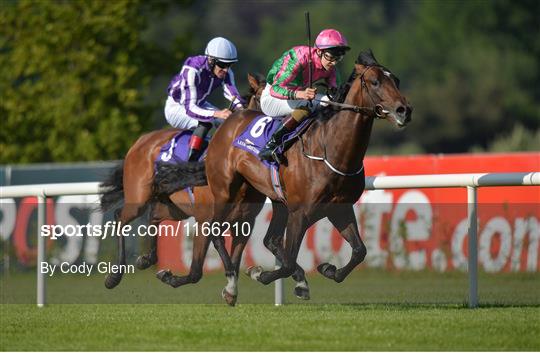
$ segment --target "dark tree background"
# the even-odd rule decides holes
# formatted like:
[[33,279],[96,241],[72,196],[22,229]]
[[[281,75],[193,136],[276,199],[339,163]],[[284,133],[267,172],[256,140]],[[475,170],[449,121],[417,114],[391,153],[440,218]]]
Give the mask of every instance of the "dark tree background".
[[[407,1],[387,0],[378,2],[368,1],[151,1],[135,0],[7,1],[0,2],[0,163],[15,163],[120,159],[139,135],[146,131],[167,126],[162,112],[168,82],[187,56],[202,53],[206,42],[214,36],[225,36],[237,44],[241,61],[234,69],[241,92],[247,89],[246,72],[260,72],[266,74],[273,61],[290,46],[306,43],[303,11],[310,10],[313,38],[322,29],[332,27],[344,32],[353,49],[339,67],[343,77],[347,77],[359,50],[372,48],[378,60],[397,74],[402,81],[402,89],[414,105],[413,122],[407,130],[396,132],[384,121],[375,124],[370,150],[370,154],[441,153],[480,151],[501,151],[540,150],[540,2],[536,0]],[[214,104],[225,104],[218,95]]]

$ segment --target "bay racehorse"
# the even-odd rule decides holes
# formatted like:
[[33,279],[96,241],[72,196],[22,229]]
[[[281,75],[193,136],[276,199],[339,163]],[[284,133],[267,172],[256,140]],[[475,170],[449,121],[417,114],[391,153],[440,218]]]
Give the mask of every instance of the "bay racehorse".
[[[107,189],[101,199],[101,209],[105,211],[122,202],[114,217],[123,227],[142,215],[150,207],[150,224],[156,226],[166,220],[178,221],[194,216],[198,224],[211,220],[213,212],[213,198],[204,176],[198,178],[196,171],[188,162],[179,167],[187,177],[183,186],[178,186],[174,189],[167,189],[167,178],[178,170],[175,166],[159,165],[158,178],[154,173],[154,164],[162,146],[181,130],[177,129],[164,129],[142,135],[129,150],[122,164],[115,169],[108,179],[101,186]],[[202,269],[210,241],[213,241],[222,260],[238,273],[243,250],[249,238],[244,236],[233,237],[230,258],[222,242],[215,242],[215,237],[195,236],[193,240],[193,253],[190,273],[186,276],[176,276],[167,270],[158,272],[158,278],[174,287],[198,282],[202,276]],[[249,223],[252,230],[255,218],[263,206],[265,197],[249,185],[245,185],[240,191],[247,202],[239,203],[227,219],[232,223],[240,221]],[[247,75],[251,89],[246,99],[249,103],[246,110],[259,111],[260,107],[259,99],[265,84],[263,76],[258,75]],[[151,238],[151,247],[149,252],[138,257],[136,263],[137,268],[145,269],[157,263],[157,236]],[[280,218],[276,217],[272,219],[264,244],[273,244],[275,239],[283,236],[285,226]],[[304,299],[309,299],[309,292],[303,271],[298,273],[298,283],[294,294]],[[106,277],[105,286],[110,289],[116,287],[122,280],[122,273],[111,273]],[[236,280],[232,286],[228,285],[223,294],[228,303],[232,305],[236,302]],[[124,238],[119,235],[117,264],[121,265],[126,263]],[[184,187],[193,185],[193,203]],[[226,273],[230,283],[231,273]]]
[[326,277],[340,283],[365,258],[367,251],[359,233],[352,205],[360,198],[365,186],[365,174],[363,160],[367,150],[374,120],[378,118],[388,120],[399,128],[405,127],[411,120],[412,108],[399,90],[399,80],[387,69],[380,65],[370,50],[360,53],[348,82],[340,90],[341,98],[331,106],[324,108],[301,137],[285,154],[288,164],[280,166],[279,175],[283,190],[283,199],[278,195],[272,185],[270,173],[257,157],[250,153],[232,146],[233,142],[260,113],[246,110],[227,119],[214,136],[210,143],[206,163],[206,172],[209,185],[214,196],[214,222],[223,222],[234,209],[236,202],[242,201],[241,191],[247,183],[274,201],[282,200],[288,216],[286,223],[287,233],[284,246],[277,250],[282,260],[282,265],[278,270],[264,271],[259,267],[249,269],[249,276],[267,285],[276,279],[291,276],[295,271],[298,254],[306,229],[326,216],[352,248],[351,258],[345,266],[339,269],[329,263],[322,263],[316,269]]

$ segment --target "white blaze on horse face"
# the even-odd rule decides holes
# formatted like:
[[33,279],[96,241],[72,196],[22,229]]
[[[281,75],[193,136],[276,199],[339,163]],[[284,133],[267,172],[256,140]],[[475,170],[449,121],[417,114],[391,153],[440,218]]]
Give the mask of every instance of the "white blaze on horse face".
[[227,282],[228,282],[225,288],[228,293],[234,296],[238,295],[237,294],[237,276],[227,276]]

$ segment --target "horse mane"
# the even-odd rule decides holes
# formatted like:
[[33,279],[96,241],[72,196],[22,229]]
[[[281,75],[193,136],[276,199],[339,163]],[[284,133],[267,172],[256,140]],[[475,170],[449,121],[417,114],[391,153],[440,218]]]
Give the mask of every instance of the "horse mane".
[[382,65],[378,63],[371,49],[368,49],[368,50],[361,52],[358,57],[356,61],[357,64],[360,64],[366,66],[377,66],[383,69],[395,83],[398,88],[399,88],[400,82],[399,78],[389,70],[389,69]]
[[[331,100],[339,103],[343,103],[350,89],[351,85],[353,81],[356,77],[355,69],[353,69],[347,81],[334,90],[331,95]],[[356,64],[360,64],[366,66],[381,66],[375,58],[373,53],[371,49],[360,52],[355,62]]]

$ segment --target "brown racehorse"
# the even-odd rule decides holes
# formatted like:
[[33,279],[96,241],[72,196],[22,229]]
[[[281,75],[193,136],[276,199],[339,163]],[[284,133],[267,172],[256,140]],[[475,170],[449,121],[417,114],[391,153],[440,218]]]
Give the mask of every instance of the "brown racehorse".
[[[279,278],[291,276],[296,270],[296,260],[305,232],[313,224],[326,216],[352,248],[351,258],[345,266],[339,269],[328,263],[319,264],[318,271],[328,278],[341,282],[366,257],[366,247],[361,239],[353,210],[353,204],[360,198],[365,186],[363,162],[375,118],[385,118],[401,129],[411,121],[412,108],[399,90],[397,77],[377,62],[371,51],[361,52],[348,82],[339,108],[326,107],[303,135],[285,154],[288,164],[280,167],[279,173],[285,196],[288,215],[286,236],[284,248],[280,248],[282,265],[278,270],[264,272],[260,267],[250,269],[248,274],[266,285]],[[231,145],[234,140],[260,112],[245,111],[227,119],[214,136],[210,144],[206,161],[206,175],[214,197],[214,222],[223,222],[235,208],[237,202],[242,201],[241,191],[247,183],[276,202],[279,198],[272,186],[270,174],[257,157]]]
[[[181,130],[175,129],[164,129],[143,135],[129,150],[122,165],[117,168],[102,186],[110,189],[101,198],[101,208],[105,211],[121,201],[124,205],[116,212],[116,219],[124,226],[140,216],[150,207],[150,225],[157,225],[165,220],[181,220],[194,216],[199,224],[212,219],[213,205],[213,198],[207,185],[193,188],[194,203],[192,206],[188,193],[182,188],[166,192],[159,192],[160,186],[155,184],[154,163],[162,146]],[[175,276],[167,270],[158,272],[158,278],[174,287],[198,282],[202,276],[202,269],[210,241],[216,238],[199,236],[193,239],[193,258],[189,275],[185,276]],[[256,216],[262,208],[265,196],[246,184],[241,191],[247,203],[239,204],[227,219],[232,223],[237,221],[248,222],[252,228]],[[237,275],[243,250],[249,237],[238,236],[233,239],[230,259],[222,242],[213,242],[223,261],[234,268]],[[263,76],[247,75],[251,88],[247,110],[260,110],[259,98],[265,85]],[[145,269],[157,263],[157,237],[151,237],[151,248],[149,253],[139,256],[136,262],[138,269]],[[285,225],[277,217],[271,222],[264,244],[273,244],[275,237],[282,237]],[[296,295],[308,300],[309,294],[303,271],[298,271],[298,284],[295,290]],[[115,288],[121,281],[123,273],[111,273],[106,277],[105,286],[110,289]],[[126,263],[124,239],[120,236],[118,240],[118,265]],[[229,304],[234,305],[236,298],[236,287],[229,285],[223,294]],[[187,184],[205,185],[205,177],[201,180],[190,179]],[[233,275],[229,272],[225,274],[229,278]],[[175,171],[166,170],[165,174]]]

